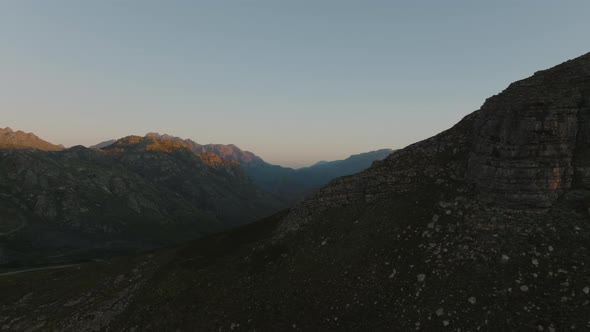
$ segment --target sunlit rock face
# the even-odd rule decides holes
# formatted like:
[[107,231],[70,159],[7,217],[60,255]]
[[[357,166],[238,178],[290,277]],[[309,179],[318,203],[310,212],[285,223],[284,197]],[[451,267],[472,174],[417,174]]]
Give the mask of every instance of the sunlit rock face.
[[590,137],[590,54],[581,57],[548,70],[542,71],[527,79],[513,83],[502,93],[488,99],[481,109],[474,124],[473,133],[474,138],[468,163],[467,180],[474,183],[481,193],[483,198],[516,206],[548,207],[565,191],[573,187],[590,188]]
[[32,133],[26,133],[22,131],[13,131],[10,127],[3,128],[5,129],[0,128],[0,150],[9,149],[32,149],[48,151],[59,151],[65,148],[61,145],[55,145],[45,141],[41,139]]

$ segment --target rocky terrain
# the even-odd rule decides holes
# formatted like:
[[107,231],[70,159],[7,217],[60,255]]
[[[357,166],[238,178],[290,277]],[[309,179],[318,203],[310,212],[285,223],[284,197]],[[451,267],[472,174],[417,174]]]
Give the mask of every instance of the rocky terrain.
[[144,255],[14,275],[0,275],[0,330],[134,331],[192,330],[241,331],[351,330],[504,331],[590,331],[590,230],[587,147],[590,88],[590,53],[510,85],[505,91],[487,100],[482,107],[445,132],[395,152],[361,173],[336,179],[291,210],[243,227],[196,241],[185,246]]
[[180,242],[258,219],[285,207],[278,199],[255,186],[237,163],[209,153],[196,154],[183,144],[153,138],[132,136],[119,140],[105,150],[87,149],[80,146],[61,151],[49,151],[10,149],[0,151],[0,262],[5,267],[66,261],[101,256],[107,252],[117,253]]

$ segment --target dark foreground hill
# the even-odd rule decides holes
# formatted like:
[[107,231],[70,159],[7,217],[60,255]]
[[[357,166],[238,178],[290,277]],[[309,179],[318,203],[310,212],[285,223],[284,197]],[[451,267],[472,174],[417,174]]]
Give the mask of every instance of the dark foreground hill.
[[360,174],[337,179],[292,210],[238,229],[203,239],[179,248],[138,256],[51,270],[0,276],[0,327],[5,330],[118,331],[122,330],[251,331],[348,330],[508,331],[513,330],[557,331],[590,329],[590,218],[588,214],[590,194],[587,151],[590,137],[590,53],[513,84],[446,132],[398,151]]
[[39,264],[48,261],[67,261],[89,257],[98,257],[107,252],[125,252],[184,241],[249,222],[271,214],[284,206],[278,199],[255,186],[238,164],[209,153],[197,154],[181,143],[132,136],[120,140],[103,150],[76,147],[62,151],[50,151],[10,149],[0,151],[0,263],[6,266]]

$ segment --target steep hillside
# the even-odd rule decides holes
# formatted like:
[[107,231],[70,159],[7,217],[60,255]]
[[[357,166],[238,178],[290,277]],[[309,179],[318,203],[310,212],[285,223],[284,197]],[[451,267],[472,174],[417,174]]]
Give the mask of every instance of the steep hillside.
[[65,149],[62,145],[55,145],[45,141],[41,139],[35,135],[31,133],[26,133],[22,131],[14,131],[8,127],[4,129],[0,128],[0,149],[34,149],[48,151],[57,151]]
[[315,330],[539,331],[590,330],[590,218],[588,211],[590,196],[585,175],[590,161],[586,156],[590,94],[590,53],[514,84],[447,131],[396,152],[359,174],[336,179],[292,210],[235,230],[202,239],[182,247],[146,255],[53,270],[0,276],[0,323],[4,330],[51,329],[79,331],[106,330],[262,331]]

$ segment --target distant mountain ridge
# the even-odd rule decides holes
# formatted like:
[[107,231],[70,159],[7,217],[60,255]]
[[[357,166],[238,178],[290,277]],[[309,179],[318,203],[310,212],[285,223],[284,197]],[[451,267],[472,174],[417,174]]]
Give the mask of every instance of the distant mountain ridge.
[[264,163],[263,159],[251,152],[242,150],[235,145],[231,144],[226,145],[222,144],[210,144],[202,145],[190,139],[184,139],[166,134],[153,133],[149,133],[145,136],[164,140],[181,141],[187,144],[192,151],[198,154],[209,152],[214,153],[225,159],[236,161],[242,164],[255,164]]
[[[225,159],[238,162],[257,185],[269,192],[277,195],[288,202],[296,201],[338,177],[357,173],[367,168],[375,161],[383,159],[394,151],[391,149],[382,149],[350,156],[344,160],[328,161],[320,161],[311,166],[297,169],[270,164],[252,152],[242,150],[234,144],[211,144],[201,145],[190,139],[185,139],[167,134],[149,133],[144,137],[183,143],[189,149],[197,154],[212,153]],[[95,147],[109,148],[116,140],[110,140],[96,145]]]
[[[251,152],[242,150],[233,144],[223,145],[225,144],[210,144],[202,145],[197,143],[190,139],[184,139],[179,137],[166,134],[161,134],[152,132],[145,135],[146,138],[152,138],[160,140],[166,140],[180,142],[184,142],[190,150],[198,154],[208,152],[214,153],[226,159],[238,161],[242,164],[249,163],[260,163],[264,162],[262,159]],[[104,148],[117,142],[117,139],[110,139],[91,146],[88,148]]]
[[5,129],[0,128],[0,149],[34,149],[48,151],[59,151],[64,149],[64,145],[55,145],[41,139],[37,136],[32,133],[26,133],[22,131],[14,131],[9,127],[3,128]]
[[94,145],[88,147],[88,148],[93,149],[98,149],[106,147],[116,142],[118,140],[112,139],[110,140],[104,141]]
[[264,173],[264,169],[269,167],[260,167],[263,171],[250,167],[246,167],[246,171],[250,170],[251,174],[255,180],[257,179],[264,188],[273,193],[286,198],[291,201],[298,201],[338,177],[350,175],[360,172],[370,167],[373,162],[381,160],[390,155],[395,150],[389,149],[381,149],[350,156],[346,159],[327,162],[323,161],[317,163],[311,166],[300,168],[295,170],[288,168],[273,169],[270,178]]
[[223,170],[229,175],[240,178],[245,181],[249,181],[248,177],[237,161],[225,158],[222,155],[211,152],[206,149],[199,149],[197,144],[189,140],[184,140],[167,135],[149,134],[143,137],[139,136],[130,136],[117,140],[101,149],[111,153],[117,153],[126,152],[133,150],[138,152],[147,151],[158,151],[170,153],[183,149],[192,153],[211,168],[217,170]]

